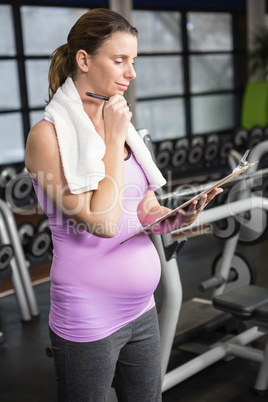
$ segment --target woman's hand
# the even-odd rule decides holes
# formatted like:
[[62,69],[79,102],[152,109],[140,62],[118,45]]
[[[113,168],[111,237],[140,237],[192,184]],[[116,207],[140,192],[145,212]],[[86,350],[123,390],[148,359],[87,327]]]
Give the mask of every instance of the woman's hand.
[[163,234],[171,232],[191,225],[196,219],[200,213],[216,195],[220,194],[223,191],[222,188],[216,188],[207,194],[202,196],[198,201],[196,200],[191,203],[187,208],[178,210],[176,214],[171,216],[168,218],[151,227],[150,233],[157,234]]
[[175,216],[175,220],[179,221],[180,226],[179,228],[185,227],[191,225],[196,219],[200,213],[208,204],[215,196],[223,191],[221,188],[213,189],[213,190],[207,194],[202,196],[198,201],[194,201],[189,205],[187,209],[183,209],[178,211],[178,212]]
[[109,140],[121,140],[124,145],[127,136],[129,124],[132,116],[132,112],[130,111],[126,101],[124,97],[117,94],[110,97],[106,103],[103,109],[104,126],[105,134],[105,142],[109,142]]

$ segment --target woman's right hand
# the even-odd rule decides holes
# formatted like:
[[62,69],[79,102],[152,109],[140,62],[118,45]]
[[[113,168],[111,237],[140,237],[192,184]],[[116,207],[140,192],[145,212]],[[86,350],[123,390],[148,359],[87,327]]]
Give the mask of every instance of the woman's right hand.
[[114,141],[114,140],[118,141],[119,140],[125,143],[126,138],[128,131],[129,124],[132,116],[132,112],[130,111],[126,101],[124,97],[118,94],[117,94],[110,97],[109,100],[105,104],[103,111],[104,122],[105,138],[106,143],[110,140]]

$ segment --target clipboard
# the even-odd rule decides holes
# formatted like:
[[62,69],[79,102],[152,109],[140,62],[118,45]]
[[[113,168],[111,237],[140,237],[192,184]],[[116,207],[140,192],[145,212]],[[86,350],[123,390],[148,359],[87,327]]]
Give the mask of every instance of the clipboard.
[[213,184],[198,194],[182,204],[161,217],[157,219],[153,222],[145,227],[134,235],[128,238],[119,244],[122,244],[131,239],[146,231],[156,224],[161,222],[166,219],[176,214],[180,210],[185,208],[190,205],[193,201],[198,200],[204,195],[208,194],[210,192],[214,189],[220,187],[227,182],[244,172],[251,167],[259,161],[252,163],[248,163],[246,160],[250,150],[247,150],[241,159],[239,163],[235,169],[228,175]]

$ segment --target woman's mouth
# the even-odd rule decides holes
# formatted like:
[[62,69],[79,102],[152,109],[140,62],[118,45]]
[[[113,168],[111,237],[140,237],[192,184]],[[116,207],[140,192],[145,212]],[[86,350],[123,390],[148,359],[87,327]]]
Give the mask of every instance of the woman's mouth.
[[121,89],[126,90],[127,90],[128,86],[128,84],[116,83],[116,85],[118,85]]

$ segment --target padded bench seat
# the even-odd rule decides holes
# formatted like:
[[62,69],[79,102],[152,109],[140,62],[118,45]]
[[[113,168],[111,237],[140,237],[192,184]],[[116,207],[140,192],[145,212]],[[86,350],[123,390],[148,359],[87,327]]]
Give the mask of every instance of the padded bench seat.
[[255,317],[263,320],[268,321],[268,289],[260,286],[252,285],[247,285],[236,288],[228,293],[223,294],[213,297],[212,302],[214,307],[221,310],[233,314],[233,315],[243,319],[249,319]]
[[257,308],[254,312],[254,316],[259,319],[263,321],[267,321],[268,323],[268,303],[267,303],[263,305],[262,306]]
[[[248,320],[266,333],[268,332],[268,288],[252,285],[248,285],[242,287],[236,288],[228,293],[212,297],[212,302],[214,307],[231,314],[238,319]],[[259,350],[235,344],[229,344],[229,351],[232,355],[250,359],[261,363],[260,366],[254,388],[255,392],[260,395],[266,395],[268,386],[268,341],[267,339],[264,351]]]

